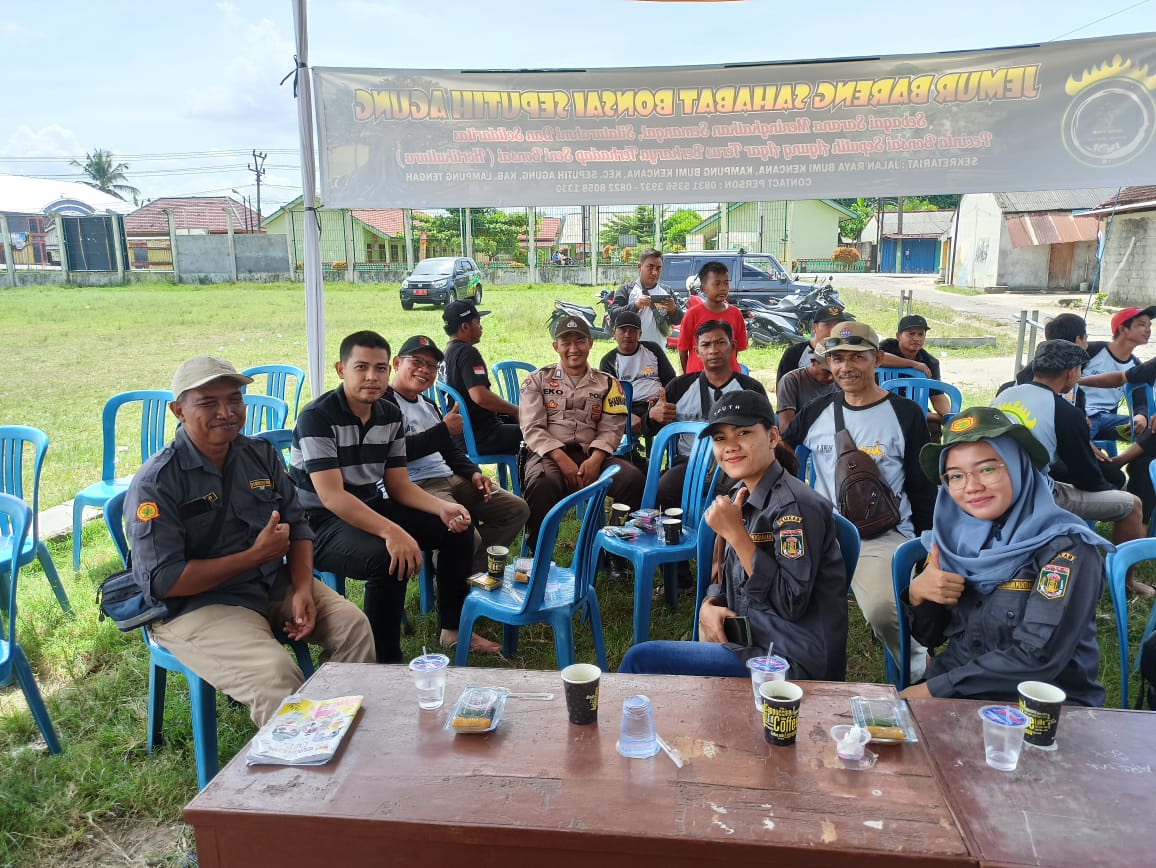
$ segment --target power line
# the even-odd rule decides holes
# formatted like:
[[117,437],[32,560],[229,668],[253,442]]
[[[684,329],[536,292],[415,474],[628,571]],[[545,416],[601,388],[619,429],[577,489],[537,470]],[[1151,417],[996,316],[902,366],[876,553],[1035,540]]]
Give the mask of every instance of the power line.
[[1064,38],[1094,25],[1131,10],[1147,4],[1151,0],[1139,0],[1141,1],[1103,16],[1074,29],[1048,40],[1048,42],[1053,42]]

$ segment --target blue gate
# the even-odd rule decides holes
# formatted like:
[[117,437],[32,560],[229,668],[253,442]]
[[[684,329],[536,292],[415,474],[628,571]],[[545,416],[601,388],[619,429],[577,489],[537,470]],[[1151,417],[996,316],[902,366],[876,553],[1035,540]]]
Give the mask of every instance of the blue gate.
[[[883,238],[882,243],[882,251],[879,263],[879,271],[893,273],[930,274],[939,272],[939,243],[937,239],[929,238]],[[896,252],[898,243],[902,243],[903,263],[901,268],[896,268]]]

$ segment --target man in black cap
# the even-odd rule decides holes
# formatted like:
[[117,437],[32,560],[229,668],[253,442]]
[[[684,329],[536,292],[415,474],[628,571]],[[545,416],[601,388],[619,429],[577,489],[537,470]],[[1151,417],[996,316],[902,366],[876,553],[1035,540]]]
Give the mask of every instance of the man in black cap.
[[462,395],[466,405],[464,409],[471,421],[479,454],[506,455],[517,454],[522,440],[522,433],[518,425],[519,407],[505,400],[492,390],[488,368],[476,345],[480,342],[483,332],[481,318],[489,315],[491,311],[479,311],[472,300],[459,300],[446,305],[443,311],[444,330],[449,339],[445,353],[445,382]]
[[613,376],[589,367],[589,354],[593,343],[588,323],[582,317],[570,316],[556,318],[550,326],[558,362],[537,370],[526,378],[521,387],[521,419],[528,455],[524,468],[524,497],[531,510],[526,529],[528,546],[534,548],[542,521],[553,506],[569,494],[595,481],[609,462],[621,467],[608,492],[612,498],[638,508],[645,480],[640,470],[628,461],[613,457],[624,435],[629,413],[621,387]]
[[651,435],[664,425],[675,419],[676,407],[665,400],[664,387],[677,376],[663,349],[653,342],[640,340],[641,324],[639,315],[634,310],[623,310],[616,318],[613,333],[617,348],[605,354],[598,365],[600,370],[631,386],[632,392],[631,422],[634,433],[640,435]]
[[785,350],[780,359],[776,374],[776,385],[792,370],[807,367],[821,342],[829,336],[836,323],[855,319],[854,315],[847,313],[844,307],[837,305],[832,305],[823,309],[816,317],[812,326],[812,335],[809,341],[793,344]]
[[509,547],[526,522],[529,509],[522,499],[493,485],[466,453],[460,438],[463,428],[460,408],[455,404],[443,417],[435,404],[423,395],[436,379],[437,368],[444,356],[431,338],[415,335],[404,342],[393,361],[394,373],[385,397],[400,409],[405,420],[407,469],[410,480],[424,490],[445,501],[464,505],[474,521],[475,533],[473,572],[486,571],[486,549],[492,546]]
[[[722,542],[724,556],[716,564],[721,582],[712,585],[698,613],[700,642],[643,642],[630,648],[619,667],[620,672],[748,677],[746,660],[766,654],[768,644],[790,663],[792,677],[825,680],[844,680],[848,623],[845,567],[837,539],[831,503],[787,472],[776,460],[776,447],[780,442],[770,401],[760,392],[742,390],[727,393],[714,405],[702,437],[712,437],[715,461],[737,484],[731,494],[716,497],[702,518]],[[749,638],[742,643],[728,640],[725,623],[735,617],[749,623]]]
[[[1133,494],[1120,490],[1124,482],[1123,474],[1112,465],[1099,461],[1093,451],[1086,418],[1082,412],[1062,397],[1072,390],[1089,358],[1087,352],[1070,341],[1057,339],[1045,341],[1038,345],[1032,366],[1034,378],[1032,383],[1014,386],[998,394],[991,404],[1012,420],[1027,427],[1048,453],[1054,498],[1059,506],[1086,520],[1113,522],[1112,542],[1118,543],[1145,536],[1141,500]],[[1151,596],[1153,588],[1129,579],[1129,590]]]
[[[885,353],[880,368],[913,368],[919,370],[926,376],[937,380],[941,379],[939,360],[924,348],[929,327],[924,316],[912,314],[902,317],[899,322],[895,338],[883,339],[879,349]],[[930,410],[927,415],[929,428],[933,441],[938,441],[944,415],[950,414],[950,399],[942,391],[930,390]]]

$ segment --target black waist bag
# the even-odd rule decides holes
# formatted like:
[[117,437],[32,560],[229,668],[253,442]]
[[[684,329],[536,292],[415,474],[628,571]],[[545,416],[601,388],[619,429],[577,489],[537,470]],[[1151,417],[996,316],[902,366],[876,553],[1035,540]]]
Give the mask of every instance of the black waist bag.
[[834,476],[836,507],[843,516],[856,526],[862,539],[871,539],[897,527],[901,520],[899,499],[888,485],[871,456],[857,448],[850,434],[844,427],[841,396],[837,396],[834,402],[836,462]]
[[97,592],[97,600],[100,610],[99,620],[110,619],[122,631],[129,631],[167,617],[170,613],[167,604],[162,601],[155,605],[150,605],[134,578],[130,557],[130,568],[113,574],[100,585]]

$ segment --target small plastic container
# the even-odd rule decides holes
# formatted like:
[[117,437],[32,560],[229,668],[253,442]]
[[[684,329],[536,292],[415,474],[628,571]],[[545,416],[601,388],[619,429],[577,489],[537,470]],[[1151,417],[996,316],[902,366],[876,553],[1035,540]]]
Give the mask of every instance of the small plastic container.
[[467,685],[455,703],[444,727],[448,731],[456,733],[483,733],[492,731],[498,727],[502,717],[506,701],[510,691],[503,688]]
[[835,743],[836,756],[843,767],[852,770],[865,770],[875,766],[877,755],[865,748],[872,736],[866,728],[855,725],[838,725],[831,728],[829,732]]

